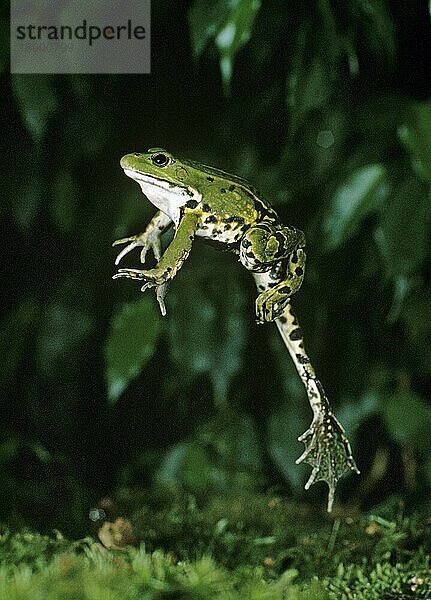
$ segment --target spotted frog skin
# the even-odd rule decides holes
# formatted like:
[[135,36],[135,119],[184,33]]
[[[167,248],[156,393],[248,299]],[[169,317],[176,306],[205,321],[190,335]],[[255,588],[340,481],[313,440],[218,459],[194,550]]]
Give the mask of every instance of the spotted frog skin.
[[[257,323],[275,322],[304,384],[313,413],[311,427],[297,439],[305,443],[305,450],[296,462],[305,461],[311,465],[312,471],[305,487],[309,488],[316,481],[327,481],[329,488],[328,511],[332,510],[336,483],[343,474],[352,470],[358,473],[348,440],[341,425],[334,415],[322,386],[316,376],[304,348],[301,330],[291,308],[290,298],[301,286],[305,270],[305,236],[299,229],[283,225],[275,211],[246,180],[202,164],[178,158],[161,148],[153,148],[144,153],[129,153],[120,160],[126,175],[137,182],[148,199],[159,209],[143,233],[116,241],[114,245],[126,243],[126,247],[117,255],[116,264],[134,248],[141,247],[141,263],[145,262],[147,251],[151,249],[157,261],[156,267],[148,270],[120,268],[113,278],[130,278],[142,283],[141,291],[154,286],[162,314],[166,314],[165,297],[169,284],[189,255],[195,237],[200,237],[229,249],[238,256],[241,264],[253,274],[259,292],[255,304]],[[173,240],[162,255],[160,237],[172,225],[175,231]]]

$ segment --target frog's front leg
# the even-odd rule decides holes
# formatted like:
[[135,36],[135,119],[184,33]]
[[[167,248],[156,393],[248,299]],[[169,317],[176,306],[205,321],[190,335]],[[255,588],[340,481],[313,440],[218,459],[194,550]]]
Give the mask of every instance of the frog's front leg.
[[140,255],[141,262],[144,263],[148,250],[152,249],[154,256],[158,262],[161,257],[161,244],[160,239],[162,234],[172,223],[172,219],[162,211],[158,211],[148,224],[144,232],[133,236],[116,240],[112,245],[114,246],[129,242],[128,244],[116,257],[115,263],[117,266],[123,257],[136,247],[142,247]]
[[129,278],[143,282],[141,289],[143,291],[150,287],[157,287],[157,298],[163,315],[167,313],[164,303],[164,299],[168,285],[189,255],[196,230],[199,215],[191,210],[186,209],[181,218],[172,241],[154,269],[146,270],[121,268],[112,278]]

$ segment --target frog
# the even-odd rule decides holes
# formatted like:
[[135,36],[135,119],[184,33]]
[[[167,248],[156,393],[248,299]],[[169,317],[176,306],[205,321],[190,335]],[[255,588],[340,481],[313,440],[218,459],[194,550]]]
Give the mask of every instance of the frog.
[[[112,245],[126,244],[114,260],[116,265],[135,248],[140,248],[140,262],[145,264],[148,251],[153,253],[157,265],[151,269],[119,268],[113,278],[125,278],[139,282],[143,291],[154,287],[161,314],[166,315],[165,298],[170,284],[190,254],[195,238],[200,238],[233,253],[254,278],[258,293],[255,302],[256,323],[261,324],[275,322],[305,388],[313,416],[310,426],[298,439],[306,447],[295,463],[308,463],[312,469],[304,488],[308,490],[313,483],[324,481],[328,486],[327,511],[332,512],[337,481],[350,471],[359,474],[349,441],[343,427],[336,417],[321,383],[306,352],[301,328],[293,311],[291,298],[301,287],[305,273],[305,235],[300,229],[283,224],[274,208],[246,179],[198,162],[178,157],[162,148],[154,147],[145,152],[130,153],[121,158],[120,165],[126,175],[138,183],[144,195],[158,210],[142,233],[117,240]],[[171,227],[174,231],[172,240],[162,254],[161,236]]]

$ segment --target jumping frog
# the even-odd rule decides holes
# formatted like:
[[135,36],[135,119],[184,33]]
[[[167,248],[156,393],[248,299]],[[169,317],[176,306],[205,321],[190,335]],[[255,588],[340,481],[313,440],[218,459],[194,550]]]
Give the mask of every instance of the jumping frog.
[[[166,314],[165,297],[169,284],[189,255],[195,236],[218,243],[235,253],[244,267],[252,273],[259,293],[255,304],[257,323],[275,322],[307,391],[313,414],[312,422],[308,430],[297,439],[305,443],[305,450],[295,463],[308,462],[313,470],[304,488],[318,481],[326,481],[329,487],[328,511],[332,510],[336,484],[340,477],[351,470],[358,473],[349,442],[341,425],[333,414],[322,385],[316,375],[305,351],[301,330],[291,308],[290,299],[301,286],[305,269],[305,236],[299,229],[283,225],[275,211],[246,180],[202,164],[178,158],[161,148],[153,148],[144,153],[134,153],[124,156],[120,163],[126,174],[138,183],[146,197],[159,209],[143,233],[113,242],[128,245],[117,255],[116,264],[134,248],[141,247],[140,262],[145,263],[146,253],[150,248],[158,262],[155,268],[147,270],[120,268],[113,278],[130,278],[142,283],[141,291],[154,286],[162,314]],[[172,226],[175,231],[173,240],[162,255],[160,239],[163,232]]]

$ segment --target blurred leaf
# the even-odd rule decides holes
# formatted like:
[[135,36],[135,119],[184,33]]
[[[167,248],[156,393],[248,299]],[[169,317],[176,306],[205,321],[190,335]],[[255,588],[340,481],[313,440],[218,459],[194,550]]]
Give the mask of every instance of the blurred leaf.
[[34,227],[41,201],[42,193],[42,179],[39,173],[32,171],[29,163],[28,168],[28,176],[25,177],[21,175],[19,180],[15,184],[12,194],[12,214],[17,225],[23,232],[27,232]]
[[401,445],[410,445],[421,451],[431,450],[431,438],[429,434],[431,427],[431,407],[424,401],[422,397],[412,391],[399,391],[383,398],[382,403],[382,413],[389,432],[393,439]]
[[313,9],[306,12],[303,21],[295,25],[296,40],[286,83],[286,100],[289,111],[290,135],[294,135],[305,120],[309,113],[326,105],[334,91],[337,73],[340,61],[346,49],[344,46],[343,39],[338,32],[333,10],[329,2],[323,0]]
[[26,75],[16,74],[12,76],[12,89],[23,121],[35,141],[40,142],[45,134],[50,117],[55,113],[58,107],[58,100],[53,84],[54,80],[52,76],[42,75]]
[[295,54],[296,57],[292,66],[287,82],[287,103],[290,113],[291,130],[294,134],[304,120],[308,113],[324,106],[332,93],[331,84],[321,57],[317,56],[313,57],[307,65],[301,62],[301,56]]
[[116,401],[132,380],[138,377],[145,365],[152,356],[154,352],[162,330],[161,317],[156,309],[153,298],[146,295],[139,300],[123,305],[113,319],[105,348],[106,366],[106,377],[108,388],[108,396],[111,403]]
[[398,127],[398,136],[409,154],[411,159],[413,168],[419,177],[427,182],[431,182],[431,103],[412,103],[407,111],[405,122]]
[[379,399],[376,393],[371,390],[367,390],[362,396],[353,400],[344,400],[337,409],[337,417],[340,421],[348,434],[350,442],[353,442],[360,425],[372,416],[379,412]]
[[17,375],[19,369],[25,352],[28,348],[30,331],[37,321],[39,310],[36,302],[32,299],[23,299],[17,308],[3,318],[0,325],[0,350],[2,357],[2,368],[0,372],[0,390],[3,395],[7,390],[12,384]]
[[49,377],[56,376],[61,368],[61,364],[73,350],[75,350],[89,334],[92,328],[92,320],[89,314],[80,309],[56,303],[48,307],[44,316],[40,333],[37,342],[36,354],[39,367],[42,373]]
[[[216,402],[222,403],[226,402],[229,384],[242,366],[242,354],[245,343],[245,317],[244,313],[245,297],[233,264],[224,256],[225,267],[221,267],[221,259],[213,251],[205,264],[204,248],[200,247],[199,264],[187,270],[186,274],[176,280],[170,295],[171,315],[169,322],[170,350],[172,358],[176,364],[187,372],[198,374],[206,373],[210,375]],[[213,277],[217,262],[220,276]]]
[[58,228],[64,233],[71,233],[76,217],[76,212],[78,197],[78,193],[75,182],[69,171],[63,171],[56,174],[52,182],[52,194],[51,213],[54,221]]
[[379,164],[370,164],[355,171],[341,184],[335,192],[330,202],[323,221],[324,239],[324,244],[327,250],[332,250],[338,247],[348,239],[352,237],[358,229],[360,224],[367,215],[378,207],[388,191],[388,186],[385,168]]
[[230,83],[235,56],[242,46],[247,43],[250,37],[254,22],[261,5],[261,0],[219,0],[213,4],[203,0],[195,0],[189,14],[189,19],[193,49],[196,56],[200,55],[210,39],[214,39],[220,55],[220,66],[223,81],[227,90]]
[[296,459],[302,454],[302,445],[298,442],[298,438],[306,429],[304,418],[302,412],[297,410],[296,403],[289,404],[285,403],[282,409],[275,412],[269,417],[267,426],[268,446],[268,451],[272,459],[284,477],[297,493],[304,485],[305,474],[305,470],[304,466],[295,464]]
[[405,325],[406,336],[410,343],[416,360],[421,371],[429,377],[431,374],[431,290],[429,288],[421,290],[417,290],[411,293],[405,303],[401,315],[401,317]]
[[412,176],[401,182],[398,188],[393,192],[384,208],[379,225],[375,231],[375,238],[384,262],[388,277],[393,279],[401,275],[408,275],[419,269],[426,255],[428,248],[431,217],[429,190],[419,181]]
[[238,415],[230,413],[226,415],[220,414],[214,420],[200,428],[195,435],[195,440],[179,443],[168,451],[158,472],[157,477],[159,481],[176,485],[192,491],[212,491],[216,493],[233,493],[237,491],[244,492],[245,488],[254,489],[260,480],[262,467],[262,457],[259,441],[254,423],[250,416],[245,414]]
[[158,481],[172,485],[183,487],[187,489],[193,490],[197,493],[204,491],[212,487],[212,469],[206,453],[202,445],[196,442],[182,442],[173,447],[166,455],[157,474]]
[[120,208],[118,212],[118,217],[114,228],[113,239],[118,239],[122,237],[126,237],[131,234],[129,232],[134,230],[141,231],[145,229],[146,224],[151,219],[155,212],[153,205],[149,202],[139,189],[128,185],[126,190],[121,190]]
[[358,12],[360,22],[354,25],[352,34],[356,34],[359,39],[359,43],[364,46],[373,59],[390,70],[394,67],[396,56],[396,38],[394,24],[387,0],[374,0],[371,2],[367,0],[361,0],[352,4]]

